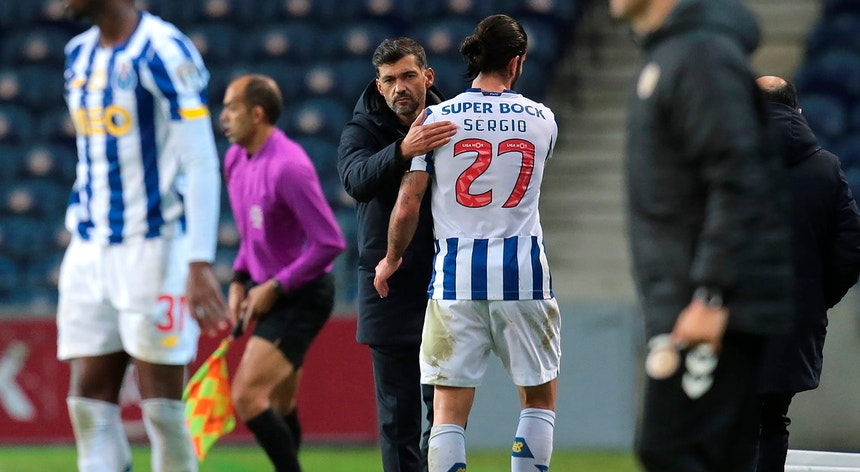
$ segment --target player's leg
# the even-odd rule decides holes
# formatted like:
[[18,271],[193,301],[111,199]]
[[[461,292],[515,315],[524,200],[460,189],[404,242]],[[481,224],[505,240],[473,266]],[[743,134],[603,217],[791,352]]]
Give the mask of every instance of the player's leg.
[[199,467],[184,416],[184,404],[181,399],[186,375],[186,367],[196,354],[199,326],[189,317],[184,301],[184,292],[188,266],[186,258],[180,254],[184,249],[183,238],[155,238],[121,245],[110,250],[110,279],[108,284],[112,303],[120,312],[119,327],[124,349],[134,359],[142,401],[141,406],[143,421],[152,448],[151,465],[153,472],[195,472]]
[[294,374],[277,386],[271,398],[272,407],[277,414],[283,419],[293,436],[296,449],[299,450],[302,440],[302,434],[301,425],[298,413],[297,397],[297,392],[302,374],[302,368],[298,368]]
[[771,393],[760,395],[761,405],[761,423],[759,435],[759,441],[757,465],[756,472],[780,472],[784,471],[787,452],[789,445],[789,434],[788,427],[792,423],[787,414],[794,393]]
[[560,331],[560,314],[555,299],[543,300],[497,301],[490,302],[490,323],[494,341],[493,348],[517,386],[522,409],[513,441],[511,456],[511,471],[518,472],[548,470],[552,454],[554,433],[556,388],[561,356]]
[[405,344],[407,345],[370,345],[373,369],[380,437],[380,445],[383,472],[420,471],[424,466],[424,460],[420,449],[422,404],[419,364],[418,366],[419,345]]
[[466,468],[465,427],[474,397],[475,389],[486,371],[487,361],[491,346],[491,338],[488,328],[489,307],[487,301],[455,300],[429,300],[427,307],[420,354],[421,382],[435,385],[434,400],[434,421],[429,440],[428,462],[429,472],[448,472]]
[[74,237],[66,252],[60,271],[57,323],[58,329],[58,359],[69,361],[71,374],[67,406],[74,432],[78,456],[78,469],[83,472],[108,470],[123,471],[131,466],[131,454],[127,438],[123,429],[118,402],[120,390],[128,362],[128,356],[123,352],[118,327],[118,316],[115,310],[106,303],[102,247]]

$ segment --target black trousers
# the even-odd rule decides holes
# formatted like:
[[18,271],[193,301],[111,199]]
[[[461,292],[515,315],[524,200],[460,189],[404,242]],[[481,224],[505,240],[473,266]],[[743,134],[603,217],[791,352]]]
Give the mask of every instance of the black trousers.
[[788,426],[792,423],[787,414],[794,393],[770,393],[760,395],[761,407],[761,421],[759,437],[758,458],[756,472],[785,472],[785,462],[789,445],[789,435]]
[[[420,385],[419,344],[410,345],[370,345],[371,351],[377,402],[377,414],[380,431],[380,443],[383,472],[422,472],[427,470],[427,455],[429,435],[429,429],[432,424],[433,406],[433,385]],[[422,433],[422,403],[426,405],[428,426]]]
[[726,333],[717,366],[713,373],[713,385],[698,399],[691,399],[682,387],[682,377],[685,371],[683,352],[681,366],[673,376],[663,380],[647,379],[636,450],[639,459],[647,472],[751,472],[755,470],[759,423],[759,401],[756,388],[764,338],[757,335]]

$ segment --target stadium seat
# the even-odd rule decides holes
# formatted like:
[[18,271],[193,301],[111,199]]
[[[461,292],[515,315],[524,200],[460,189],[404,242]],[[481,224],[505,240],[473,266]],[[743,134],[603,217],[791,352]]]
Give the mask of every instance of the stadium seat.
[[197,23],[186,29],[185,32],[198,50],[203,58],[206,65],[209,69],[218,64],[230,64],[235,61],[238,48],[235,47],[238,35],[233,25],[229,22],[219,23],[209,22],[211,23]]
[[10,183],[17,175],[18,161],[22,159],[24,154],[24,150],[23,147],[15,144],[8,144],[4,141],[0,140],[0,162],[4,163],[0,167],[0,188],[4,187]]
[[139,0],[141,7],[157,15],[183,29],[199,21],[201,16],[201,10],[197,1],[191,0]]
[[828,141],[842,134],[846,128],[846,112],[842,101],[832,95],[822,94],[811,93],[800,95],[800,99],[798,104],[811,128],[819,138]]
[[579,2],[572,0],[514,0],[517,17],[538,17],[563,24],[571,24],[575,19],[578,12]]
[[348,108],[351,112],[356,102],[368,85],[370,81],[375,78],[375,73],[374,68],[369,57],[367,58],[353,58],[340,60],[335,65],[335,81],[334,88],[331,93]]
[[449,99],[461,93],[471,86],[471,82],[465,78],[467,68],[465,63],[461,57],[455,58],[448,56],[436,56],[432,55],[428,57],[428,65],[434,70],[435,74],[434,84],[439,91],[443,94],[444,98]]
[[856,13],[844,13],[824,18],[816,24],[806,38],[806,53],[808,57],[814,57],[822,54],[826,51],[832,49],[846,49],[860,53],[860,10]]
[[[236,5],[242,3],[258,3],[254,1],[237,2],[234,0],[196,0],[198,12],[197,15],[197,21],[206,22],[215,22],[228,21],[235,16]],[[195,0],[184,0],[190,2]]]
[[[829,150],[839,157],[844,170],[853,169],[860,169],[860,135],[847,134],[834,140]],[[860,198],[860,194],[854,196]]]
[[[551,22],[547,20],[538,18],[527,18],[520,20],[525,30],[528,37],[528,60],[538,59],[543,64],[547,64],[557,60],[560,56],[559,38]],[[552,77],[547,77],[545,72],[550,72],[555,69],[551,67],[539,69],[544,76],[544,80],[548,82]],[[530,64],[529,68],[535,68],[534,64]]]
[[439,56],[448,56],[455,58],[460,56],[459,48],[465,38],[474,31],[475,24],[473,20],[465,18],[449,18],[426,23],[421,23],[413,25],[408,35],[424,46],[428,55]]
[[217,239],[219,248],[232,249],[238,249],[240,237],[233,215],[228,206],[227,208],[222,208],[222,210],[218,227]]
[[67,108],[60,106],[43,113],[38,124],[38,137],[44,142],[51,142],[59,144],[74,145],[76,137],[75,127]]
[[860,13],[860,3],[856,0],[822,0],[824,16],[830,16],[846,12]]
[[807,59],[799,71],[795,79],[795,83],[801,94],[811,92],[820,92],[838,96],[846,100],[852,100],[860,98],[860,52],[855,52],[844,49],[827,50],[820,55]]
[[23,278],[27,285],[31,287],[56,290],[58,285],[59,277],[59,269],[64,253],[61,251],[54,251],[33,258],[23,269],[25,273]]
[[26,86],[22,89],[22,97],[25,103],[34,113],[57,106],[63,106],[65,102],[63,97],[64,89],[64,79],[62,71],[59,67],[47,65],[28,65],[19,68],[23,82]]
[[279,18],[287,20],[298,20],[313,23],[330,25],[337,21],[343,21],[344,18],[350,18],[349,13],[353,4],[350,2],[344,2],[341,0],[274,0],[279,2],[278,14]]
[[300,96],[304,97],[313,96],[326,96],[336,94],[336,84],[339,78],[339,73],[333,61],[325,61],[313,64],[298,70],[301,75],[301,87]]
[[241,51],[243,58],[249,60],[270,60],[275,59],[296,62],[308,61],[315,57],[326,57],[327,53],[324,39],[327,35],[317,32],[316,28],[308,23],[295,22],[277,23],[259,27],[243,41],[245,50]]
[[487,16],[496,13],[511,13],[512,0],[495,0],[491,1],[483,0],[430,0],[426,3],[433,4],[432,6],[426,6],[433,12],[437,12],[438,17],[444,17],[448,16],[459,17],[464,17],[472,20],[476,23]]
[[344,27],[329,30],[333,33],[331,51],[334,56],[342,58],[354,57],[368,60],[376,48],[384,39],[396,36],[396,30],[384,21],[370,20],[352,22]]
[[296,104],[298,105],[286,114],[289,114],[287,133],[296,138],[301,136],[314,137],[332,140],[332,142],[339,142],[341,132],[351,114],[339,101],[329,98],[312,98]]
[[233,263],[238,252],[236,249],[224,248],[219,247],[212,265],[213,271],[216,278],[222,286],[222,290],[226,293],[229,285],[232,279],[233,271]]
[[280,60],[270,60],[268,61],[259,61],[254,63],[252,70],[257,73],[269,76],[277,83],[286,104],[292,103],[303,98],[303,79],[304,67],[300,65],[290,63]]
[[[8,297],[10,292],[12,292],[21,285],[20,280],[19,268],[15,261],[8,257],[0,255],[0,294],[4,294]],[[0,223],[0,233],[4,232],[3,231],[2,223]],[[0,234],[0,238],[2,238],[2,234]]]
[[64,46],[71,36],[66,32],[57,28],[43,26],[38,28],[27,28],[15,30],[4,39],[2,51],[0,57],[5,65],[41,63],[50,65],[61,66],[64,62]]
[[35,256],[43,252],[50,243],[50,234],[45,231],[45,221],[36,218],[17,216],[0,216],[0,252],[15,260],[20,265],[25,264]]
[[16,104],[29,107],[27,94],[28,90],[26,86],[26,81],[20,67],[7,67],[0,70],[0,103]]
[[64,211],[68,201],[69,189],[55,182],[45,179],[30,179],[28,180],[16,180],[8,185],[4,185],[0,193],[0,211],[6,215],[31,217],[51,221],[62,221]]
[[9,144],[12,143],[24,143],[31,139],[33,131],[33,119],[31,113],[26,109],[17,105],[6,105],[0,104],[0,142]]
[[21,157],[17,162],[16,168],[16,177],[24,179],[47,179],[66,186],[70,187],[74,180],[77,158],[74,147],[60,145],[44,144],[36,142],[22,150]]
[[338,158],[337,149],[337,141],[315,137],[310,137],[303,136],[296,139],[311,159],[315,167],[322,188],[326,198],[330,205],[335,208],[344,206],[344,191],[337,170],[337,162]]

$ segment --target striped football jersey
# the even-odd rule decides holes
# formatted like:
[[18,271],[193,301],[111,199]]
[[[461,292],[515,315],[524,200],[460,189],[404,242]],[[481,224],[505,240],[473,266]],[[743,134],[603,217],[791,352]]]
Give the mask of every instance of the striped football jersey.
[[425,155],[414,158],[410,169],[430,172],[432,176],[430,190],[436,247],[433,273],[428,295],[433,299],[498,300],[548,299],[553,297],[550,274],[539,217],[538,204],[545,163],[551,157],[558,131],[554,116],[550,109],[515,92],[492,93],[470,89],[452,99],[428,108],[425,124],[449,119],[459,127],[450,142]]
[[[66,45],[65,98],[76,129],[78,158],[76,178],[66,216],[66,224],[69,230],[85,239],[114,244],[135,237],[156,237],[171,229],[183,215],[183,170],[180,154],[192,145],[217,165],[218,160],[206,100],[208,73],[200,55],[188,38],[172,25],[143,11],[137,28],[126,42],[116,47],[101,47],[99,29],[95,26],[75,37]],[[191,136],[177,132],[176,123],[205,120],[206,126],[199,135]]]

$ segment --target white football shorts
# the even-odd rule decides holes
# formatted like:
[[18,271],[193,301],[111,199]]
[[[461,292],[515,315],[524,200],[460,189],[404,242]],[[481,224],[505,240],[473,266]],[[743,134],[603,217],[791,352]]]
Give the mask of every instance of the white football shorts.
[[421,382],[427,384],[462,387],[478,387],[486,370],[488,355],[492,351],[499,357],[516,386],[534,386],[543,384],[557,377],[559,371],[561,354],[560,331],[560,313],[555,299],[537,300],[451,300],[431,299],[428,303],[423,332],[420,358]]
[[103,355],[125,350],[133,358],[156,364],[181,365],[189,363],[195,357],[200,328],[188,312],[185,296],[185,285],[188,272],[184,236],[173,238],[162,238],[143,239],[107,246],[74,237],[66,251],[60,269],[58,315],[58,359],[65,360],[81,357]]

